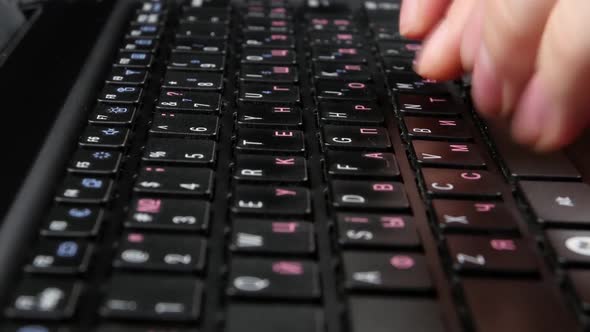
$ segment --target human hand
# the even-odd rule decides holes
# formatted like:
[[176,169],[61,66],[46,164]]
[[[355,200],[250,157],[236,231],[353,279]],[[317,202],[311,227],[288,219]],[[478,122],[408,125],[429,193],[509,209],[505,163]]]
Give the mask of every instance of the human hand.
[[501,116],[510,119],[512,135],[516,141],[542,151],[554,150],[572,142],[590,123],[590,0],[403,0],[399,31],[408,38],[425,39],[424,45],[416,63],[416,71],[422,76],[438,80],[454,79],[464,72],[473,72],[472,87],[472,96],[477,109],[485,117]]

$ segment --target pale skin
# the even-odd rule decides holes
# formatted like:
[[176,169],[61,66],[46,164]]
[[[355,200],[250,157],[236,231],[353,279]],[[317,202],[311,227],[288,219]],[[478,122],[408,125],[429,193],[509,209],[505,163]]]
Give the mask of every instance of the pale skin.
[[512,135],[515,141],[541,151],[549,151],[561,148],[575,140],[590,124],[590,0],[403,0],[399,31],[405,36],[414,39],[424,39],[424,46],[415,63],[415,70],[422,76],[438,80],[446,80],[456,78],[467,71],[473,74],[472,96],[477,109],[483,117],[504,119],[511,128]]

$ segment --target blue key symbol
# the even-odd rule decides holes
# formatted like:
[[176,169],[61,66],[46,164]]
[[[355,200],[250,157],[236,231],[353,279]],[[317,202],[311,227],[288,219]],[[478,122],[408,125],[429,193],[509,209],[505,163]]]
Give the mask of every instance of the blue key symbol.
[[126,113],[128,112],[128,108],[124,107],[111,107],[107,109],[108,114],[109,113],[118,114]]
[[93,213],[92,212],[89,208],[73,208],[69,210],[68,213],[71,217],[80,218],[84,218],[89,216]]
[[92,156],[96,159],[103,160],[110,159],[112,156],[112,154],[108,152],[102,151],[96,151],[98,152],[94,152]]
[[46,327],[35,325],[32,325],[28,326],[24,326],[17,329],[17,332],[49,332],[49,331]]
[[62,257],[74,257],[77,253],[78,249],[78,245],[75,242],[69,241],[61,243],[58,247],[57,252],[57,256]]
[[133,92],[137,90],[133,87],[120,87],[122,88],[118,88],[116,91],[120,93],[129,92]]
[[136,44],[139,45],[150,45],[152,44],[152,40],[148,39],[138,39],[137,41],[136,39]]
[[146,58],[146,54],[142,53],[135,53],[131,54],[131,59],[140,60],[144,60]]
[[119,132],[119,131],[113,128],[110,128],[102,130],[102,132],[104,135],[111,136],[117,135]]
[[102,187],[103,185],[103,181],[98,179],[92,178],[84,178],[82,181],[82,186],[86,187],[84,188],[98,189]]

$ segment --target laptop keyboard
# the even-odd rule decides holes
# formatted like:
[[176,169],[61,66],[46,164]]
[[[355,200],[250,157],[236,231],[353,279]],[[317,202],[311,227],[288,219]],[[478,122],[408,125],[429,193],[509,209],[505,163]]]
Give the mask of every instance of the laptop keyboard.
[[564,153],[540,157],[512,144],[500,127],[487,126],[472,112],[462,83],[424,80],[412,72],[412,60],[421,45],[402,38],[397,29],[398,3],[366,1],[362,10],[354,12],[344,6],[297,8],[282,0],[252,0],[232,5],[222,0],[196,0],[179,4],[156,1],[139,2],[131,12],[102,89],[96,92],[96,102],[89,106],[88,118],[57,188],[25,262],[5,303],[3,331],[74,331],[379,332],[506,331],[533,332],[583,331],[590,308],[590,232],[584,230],[590,220],[590,188]]

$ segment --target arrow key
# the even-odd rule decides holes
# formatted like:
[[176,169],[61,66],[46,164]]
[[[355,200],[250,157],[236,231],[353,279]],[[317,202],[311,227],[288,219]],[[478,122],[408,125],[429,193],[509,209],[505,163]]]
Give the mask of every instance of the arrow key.
[[139,175],[135,184],[134,190],[137,192],[174,195],[209,196],[212,194],[213,179],[214,173],[208,169],[193,168],[173,167],[143,167],[140,171]]

